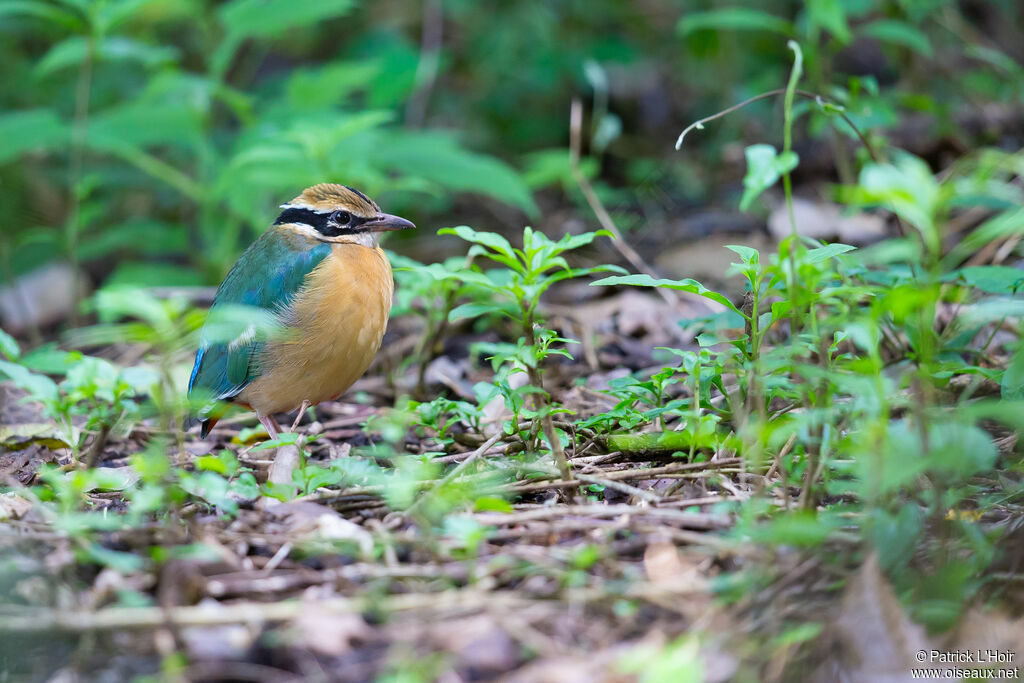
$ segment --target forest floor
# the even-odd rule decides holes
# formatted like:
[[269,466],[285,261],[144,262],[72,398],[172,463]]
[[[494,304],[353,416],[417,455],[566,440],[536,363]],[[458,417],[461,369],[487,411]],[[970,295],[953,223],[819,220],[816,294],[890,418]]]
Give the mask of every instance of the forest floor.
[[[308,438],[309,487],[287,503],[234,483],[265,480],[271,457],[252,414],[240,412],[224,420],[206,440],[141,419],[125,432],[86,442],[91,465],[107,474],[106,483],[85,482],[55,505],[39,501],[40,467],[75,469],[39,406],[9,384],[2,386],[0,475],[10,492],[0,497],[0,588],[8,603],[0,609],[0,680],[125,680],[153,675],[188,680],[596,681],[903,680],[917,651],[981,647],[1021,653],[1024,622],[997,611],[969,610],[957,631],[938,639],[913,622],[857,534],[836,530],[810,548],[749,542],[749,521],[767,507],[796,509],[801,492],[775,467],[752,469],[734,447],[681,455],[656,442],[611,449],[607,440],[578,427],[580,421],[616,408],[607,390],[617,377],[650,375],[665,364],[655,356],[657,346],[693,346],[693,335],[678,321],[706,317],[721,307],[685,293],[673,304],[648,291],[605,292],[568,282],[553,290],[545,306],[552,329],[582,342],[571,358],[556,358],[545,375],[546,388],[573,419],[555,422],[565,432],[573,479],[564,482],[553,467],[524,470],[515,462],[523,441],[499,429],[509,415],[502,400],[485,405],[474,430],[455,420],[444,440],[436,429],[405,425],[389,442],[393,453],[421,454],[432,466],[382,484],[372,473],[397,465],[387,451],[366,450],[386,430],[372,420],[391,411],[398,397],[416,392],[473,402],[475,383],[492,379],[490,370],[470,361],[472,344],[498,341],[498,334],[465,323],[451,330],[422,374],[403,361],[423,336],[422,321],[409,316],[394,319],[376,366],[341,401],[323,404],[306,415],[296,431]],[[133,458],[155,444],[172,454],[171,468],[196,475],[160,501],[162,514],[131,518],[141,467]],[[982,519],[987,529],[1007,528],[997,601],[1007,607],[1024,604],[1013,539],[1020,536],[1020,518],[1007,513]],[[140,360],[139,347],[122,343],[89,351],[127,367]],[[1017,449],[1015,434],[995,429],[1004,457]],[[637,433],[659,431],[655,422]]]

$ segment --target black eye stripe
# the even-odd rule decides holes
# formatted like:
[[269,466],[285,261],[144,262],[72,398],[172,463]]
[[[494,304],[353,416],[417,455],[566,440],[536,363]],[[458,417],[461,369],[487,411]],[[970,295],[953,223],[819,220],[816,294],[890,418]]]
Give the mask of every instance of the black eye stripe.
[[358,227],[371,219],[352,214],[348,226],[340,227],[328,223],[332,213],[323,213],[303,208],[288,208],[281,213],[273,224],[278,225],[291,223],[308,225],[326,236],[334,236],[366,232]]
[[290,223],[303,224],[308,225],[321,232],[326,229],[329,215],[307,209],[299,208],[288,208],[279,215],[274,224],[277,225]]

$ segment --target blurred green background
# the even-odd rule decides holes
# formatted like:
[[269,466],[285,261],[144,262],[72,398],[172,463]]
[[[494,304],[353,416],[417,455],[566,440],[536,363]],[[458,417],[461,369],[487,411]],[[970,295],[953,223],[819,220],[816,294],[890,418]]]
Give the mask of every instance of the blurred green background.
[[[778,98],[765,99],[690,136],[682,154],[673,150],[674,137],[690,121],[784,83],[792,60],[786,39],[799,40],[807,60],[804,87],[844,105],[851,119],[872,139],[908,149],[940,166],[982,144],[1020,149],[1024,97],[1022,7],[1017,1],[835,0],[750,2],[571,0],[516,2],[489,0],[236,0],[220,3],[192,0],[7,0],[0,3],[0,265],[8,282],[54,260],[82,269],[93,287],[108,283],[147,285],[215,285],[247,243],[271,222],[276,206],[317,181],[340,181],[368,192],[388,211],[408,216],[425,230],[391,247],[425,261],[443,255],[436,228],[466,222],[482,229],[518,231],[526,223],[552,231],[576,217],[596,227],[569,170],[569,110],[574,97],[583,101],[582,165],[621,226],[672,244],[689,237],[671,230],[672,219],[707,206],[736,207],[743,175],[742,148],[757,140],[779,144],[781,108]],[[795,180],[814,184],[853,179],[863,152],[847,128],[804,101],[796,147],[802,159]]]

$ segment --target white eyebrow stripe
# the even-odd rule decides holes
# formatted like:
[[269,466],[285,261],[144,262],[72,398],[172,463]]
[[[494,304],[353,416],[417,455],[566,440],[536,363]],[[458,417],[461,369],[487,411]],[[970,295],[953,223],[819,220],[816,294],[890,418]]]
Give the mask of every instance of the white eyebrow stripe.
[[278,224],[278,227],[282,227],[291,230],[296,233],[300,234],[312,239],[319,241],[325,241],[324,236],[313,227],[305,223],[298,223],[291,222],[287,223]]
[[321,207],[316,207],[312,205],[304,203],[289,203],[280,205],[279,208],[286,209],[303,209],[312,211],[318,214],[331,214],[335,209],[325,209]]

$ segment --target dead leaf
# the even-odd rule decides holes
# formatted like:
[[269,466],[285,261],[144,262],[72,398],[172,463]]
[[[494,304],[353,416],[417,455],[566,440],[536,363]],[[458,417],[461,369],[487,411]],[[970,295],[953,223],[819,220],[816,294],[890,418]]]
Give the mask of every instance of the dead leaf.
[[72,310],[76,302],[86,295],[88,286],[84,276],[76,281],[75,272],[69,264],[61,262],[52,262],[17,278],[11,286],[0,287],[0,318],[6,331],[15,334],[30,328],[37,328],[65,318]]
[[363,527],[344,518],[336,511],[326,506],[307,501],[297,501],[277,505],[267,508],[267,512],[270,516],[281,520],[294,540],[349,540],[357,543],[363,556],[369,559],[372,555],[374,543],[372,534]]
[[361,615],[355,613],[328,611],[312,603],[294,620],[296,644],[307,648],[315,653],[325,656],[340,656],[352,650],[355,643],[369,639],[374,631],[364,620]]
[[496,672],[507,671],[515,667],[521,659],[521,654],[518,644],[490,615],[480,615],[471,618],[437,623],[431,626],[430,637],[437,645],[456,656],[458,661],[458,668],[466,667],[478,672]]
[[[922,665],[917,653],[933,649],[923,629],[909,618],[881,570],[876,555],[872,554],[866,560],[858,573],[845,589],[838,615],[832,623],[830,633],[820,641],[830,649],[825,656],[826,662],[815,674],[814,680],[823,682],[840,680],[852,683],[899,683],[912,680],[911,669]],[[833,656],[836,646],[839,650],[839,657]]]
[[[834,241],[852,245],[862,245],[875,243],[886,236],[886,221],[884,216],[859,212],[849,213],[834,204],[795,197],[793,201],[793,210],[795,221],[799,234],[821,240]],[[780,241],[791,234],[792,227],[786,203],[779,203],[773,209],[768,221],[769,232]]]
[[32,502],[19,496],[13,492],[0,495],[0,521],[13,520],[21,519],[33,506]]
[[26,424],[10,424],[0,425],[0,446],[13,451],[21,450],[33,444],[39,444],[51,450],[61,449],[69,447],[54,423],[30,423]]
[[242,660],[246,658],[257,636],[249,626],[238,624],[230,624],[206,627],[189,627],[181,629],[181,638],[190,657],[199,660]]
[[648,545],[644,553],[644,568],[651,582],[660,587],[668,588],[675,587],[684,587],[688,590],[693,590],[695,586],[703,586],[705,582],[703,576],[695,565],[686,561],[674,544],[666,541],[660,541]]
[[1024,617],[1013,618],[1000,612],[971,609],[964,615],[958,628],[948,644],[942,649],[973,652],[990,650],[1005,653],[1011,653],[1006,664],[1020,667],[1024,662]]

